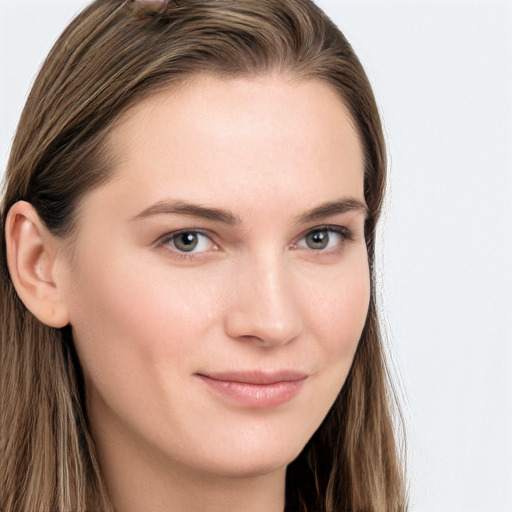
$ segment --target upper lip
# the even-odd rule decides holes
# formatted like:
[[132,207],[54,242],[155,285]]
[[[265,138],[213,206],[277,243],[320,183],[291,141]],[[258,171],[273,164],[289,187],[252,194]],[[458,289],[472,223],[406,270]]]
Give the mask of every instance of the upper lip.
[[308,374],[301,371],[286,369],[281,370],[265,371],[260,370],[238,371],[230,371],[198,373],[199,376],[215,380],[227,382],[234,382],[257,385],[265,385],[274,384],[282,382],[294,382],[303,380],[307,378]]

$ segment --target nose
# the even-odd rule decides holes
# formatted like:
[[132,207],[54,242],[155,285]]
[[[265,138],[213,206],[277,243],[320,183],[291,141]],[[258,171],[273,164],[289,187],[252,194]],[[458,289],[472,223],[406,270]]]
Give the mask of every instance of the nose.
[[287,268],[286,261],[280,258],[268,258],[239,265],[234,280],[234,290],[230,298],[228,310],[225,316],[225,330],[228,336],[233,339],[252,342],[263,347],[283,346],[297,338],[303,330],[303,321],[299,305],[299,299],[291,269]]

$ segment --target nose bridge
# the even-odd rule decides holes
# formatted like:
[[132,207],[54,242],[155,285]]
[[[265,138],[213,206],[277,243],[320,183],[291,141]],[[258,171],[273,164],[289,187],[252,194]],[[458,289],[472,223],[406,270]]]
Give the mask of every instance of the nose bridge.
[[293,340],[299,335],[303,328],[299,305],[295,291],[294,280],[291,270],[284,255],[262,250],[255,255],[250,255],[241,262],[237,269],[236,276],[236,289],[226,317],[226,331],[231,337],[239,339],[251,339],[265,346],[283,345]]

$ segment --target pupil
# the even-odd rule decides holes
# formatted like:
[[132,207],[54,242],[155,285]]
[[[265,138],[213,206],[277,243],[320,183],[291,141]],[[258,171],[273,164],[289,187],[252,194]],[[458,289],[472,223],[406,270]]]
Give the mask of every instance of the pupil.
[[315,231],[307,236],[307,245],[312,249],[323,249],[328,246],[329,238],[328,233],[325,231]]
[[196,234],[190,233],[183,233],[176,238],[174,243],[178,249],[182,251],[189,252],[193,250],[197,246],[198,242],[198,238]]

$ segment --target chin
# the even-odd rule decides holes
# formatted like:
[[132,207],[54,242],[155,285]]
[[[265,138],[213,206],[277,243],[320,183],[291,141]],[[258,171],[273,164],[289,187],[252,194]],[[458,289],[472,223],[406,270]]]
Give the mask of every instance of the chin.
[[265,443],[254,443],[252,447],[247,445],[243,447],[232,446],[231,448],[227,448],[222,454],[213,454],[208,465],[207,471],[221,476],[230,477],[246,478],[262,476],[277,472],[284,471],[289,464],[295,460],[303,449],[308,440],[307,438],[301,443],[296,444],[271,442]]

